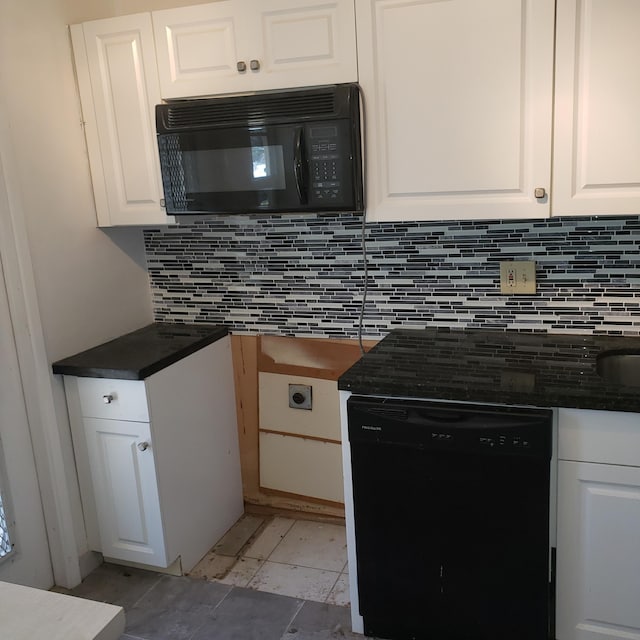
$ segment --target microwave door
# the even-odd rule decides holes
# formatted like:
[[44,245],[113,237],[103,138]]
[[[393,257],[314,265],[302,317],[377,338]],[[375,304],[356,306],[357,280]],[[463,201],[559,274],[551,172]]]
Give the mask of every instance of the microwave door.
[[[212,130],[165,135],[173,140],[159,141],[167,214],[218,213],[242,213],[268,211],[294,211],[303,205],[306,188],[305,171],[304,136],[297,126],[278,126]],[[168,154],[174,155],[168,162]]]

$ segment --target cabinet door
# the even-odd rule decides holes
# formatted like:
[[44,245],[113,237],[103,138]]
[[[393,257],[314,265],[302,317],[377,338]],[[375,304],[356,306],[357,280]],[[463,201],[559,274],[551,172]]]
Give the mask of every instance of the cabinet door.
[[367,104],[368,207],[373,220],[543,217],[549,214],[548,197],[535,198],[535,188],[548,190],[550,178],[554,12],[554,0],[451,0],[442,3],[429,0],[360,0],[356,3],[359,73]]
[[161,92],[162,98],[173,98],[223,93],[248,91],[251,87],[250,71],[239,72],[237,66],[244,58],[248,69],[249,61],[245,59],[249,53],[241,50],[238,33],[245,30],[237,3],[233,0],[225,0],[220,2],[152,12],[156,43]]
[[557,23],[556,95],[553,190],[552,195],[554,215],[636,214],[640,212],[640,71],[636,62],[640,57],[640,3],[634,0],[558,0]]
[[153,35],[150,16],[145,13],[75,25],[71,28],[99,226],[154,224],[171,222],[160,205],[163,194],[155,130],[155,105],[160,102]]
[[640,554],[638,550],[638,533],[640,529],[640,468],[560,461],[558,480],[557,614],[556,637],[560,640],[640,639],[640,610],[638,606],[640,590]]
[[253,31],[251,41],[262,42],[261,52],[251,53],[260,64],[259,72],[253,74],[254,89],[271,89],[340,83],[357,81],[357,67],[354,6],[353,0],[333,0],[329,1],[315,0],[271,0],[267,2],[261,1],[253,3],[251,27]]
[[98,517],[98,521],[103,555],[107,557],[157,566],[165,567],[169,564],[165,549],[153,449],[149,423],[93,418],[84,418],[85,430]]
[[[355,45],[355,21],[353,0],[224,0],[214,3],[157,11],[152,13],[156,41],[162,98],[175,98],[357,81],[357,67]],[[239,63],[244,65],[244,71],[238,69]]]

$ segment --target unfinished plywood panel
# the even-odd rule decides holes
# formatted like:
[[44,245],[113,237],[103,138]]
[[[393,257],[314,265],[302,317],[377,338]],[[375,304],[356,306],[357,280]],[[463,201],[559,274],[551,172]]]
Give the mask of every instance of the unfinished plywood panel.
[[[361,356],[360,345],[353,340],[313,338],[295,338],[276,336],[243,336],[232,336],[232,342],[244,499],[247,504],[261,508],[297,511],[320,516],[343,517],[342,499],[320,498],[303,493],[308,490],[300,485],[295,490],[260,487],[260,452],[259,372],[310,379],[315,388],[316,383],[323,382],[334,385],[340,375],[356,362]],[[335,451],[340,451],[339,433],[323,432],[323,436],[329,435]],[[287,451],[281,450],[274,459],[282,461],[288,456]],[[366,350],[374,345],[375,341],[366,341],[364,345]],[[313,493],[331,494],[326,491]],[[340,480],[340,475],[332,474]]]
[[[329,380],[336,380],[350,367],[359,360],[362,354],[358,342],[353,340],[328,339],[316,338],[295,338],[275,336],[261,336],[260,340],[259,363],[259,370],[263,372],[298,375]],[[369,349],[376,343],[373,341],[364,341],[365,350]]]
[[307,496],[316,499],[339,503],[344,502],[341,448],[338,444],[265,432],[260,432],[260,470],[261,484],[263,488]]
[[258,431],[258,380],[257,357],[259,336],[238,336],[232,335],[232,353],[235,387],[236,403],[243,489],[245,501],[251,502],[259,492],[259,454]]
[[[288,375],[259,372],[259,423],[260,429],[313,437],[340,443],[340,428],[339,395],[336,381]],[[289,384],[311,386],[312,410],[293,408],[289,406]]]

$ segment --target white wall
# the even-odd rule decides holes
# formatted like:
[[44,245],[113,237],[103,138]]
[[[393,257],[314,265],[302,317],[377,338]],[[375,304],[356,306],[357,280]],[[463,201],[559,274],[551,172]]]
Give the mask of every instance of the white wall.
[[[67,24],[114,15],[112,0],[0,0],[0,93],[3,99],[2,124],[7,135],[0,139],[2,155],[12,159],[5,176],[14,216],[18,215],[21,228],[26,231],[26,247],[16,252],[22,256],[21,268],[7,270],[13,281],[7,285],[14,294],[22,289],[32,325],[24,331],[23,348],[26,343],[34,357],[22,371],[31,430],[53,554],[58,554],[58,577],[78,562],[78,558],[60,558],[62,547],[50,535],[73,537],[77,556],[81,557],[87,549],[65,404],[60,380],[50,375],[50,362],[147,324],[153,319],[141,230],[132,228],[104,231],[97,228]],[[65,522],[55,521],[55,514],[66,514]]]
[[0,6],[0,81],[11,126],[13,144],[45,338],[48,354],[54,360],[141,326],[151,320],[151,305],[140,229],[132,229],[104,232],[97,228],[67,24],[108,14],[112,7],[108,0],[22,0],[18,2],[4,1]]

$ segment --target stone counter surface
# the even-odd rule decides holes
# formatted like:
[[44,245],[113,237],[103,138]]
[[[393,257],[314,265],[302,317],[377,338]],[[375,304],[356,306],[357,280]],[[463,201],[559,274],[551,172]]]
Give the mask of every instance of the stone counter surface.
[[603,351],[631,349],[640,349],[640,337],[550,334],[471,330],[454,330],[432,328],[423,330],[399,329],[391,332],[338,379],[338,388],[360,394],[547,407],[557,407],[617,411],[640,412],[640,386],[625,386],[606,382],[596,371],[596,356]]
[[228,331],[226,327],[218,325],[208,325],[161,323],[155,323],[85,351],[53,363],[53,373],[83,377],[141,380],[227,335]]

